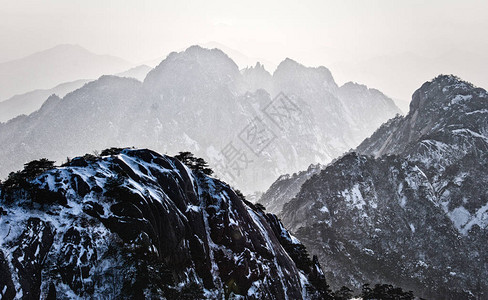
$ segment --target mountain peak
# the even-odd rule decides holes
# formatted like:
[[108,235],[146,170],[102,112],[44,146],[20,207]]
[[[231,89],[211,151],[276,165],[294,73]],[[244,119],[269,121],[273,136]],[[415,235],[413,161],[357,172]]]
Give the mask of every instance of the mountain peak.
[[290,68],[297,69],[305,69],[307,68],[303,65],[294,60],[287,57],[287,58],[280,63],[275,71],[275,73],[279,72],[279,70],[288,69],[292,69]]
[[243,74],[248,74],[252,73],[257,74],[267,74],[265,75],[271,77],[271,74],[265,69],[264,65],[259,62],[257,62],[253,68],[252,66],[250,67],[244,68],[242,71]]
[[90,51],[80,45],[76,44],[71,44],[68,43],[64,44],[59,44],[49,49],[46,50],[68,50],[72,49],[81,50],[89,52]]
[[350,81],[345,83],[339,88],[344,89],[346,89],[350,90],[359,91],[363,92],[368,90],[368,87],[365,85]]
[[239,75],[239,69],[235,62],[222,51],[218,49],[209,49],[194,45],[181,52],[171,52],[159,65],[149,72],[144,81],[144,85],[153,89],[159,90],[163,87],[173,88],[177,86],[185,86],[192,89],[203,86],[200,83],[206,82],[218,85],[222,83],[234,81]]
[[308,67],[301,64],[290,58],[287,58],[281,62],[273,74],[273,77],[278,78],[287,78],[287,80],[297,81],[301,81],[303,84],[307,84],[307,82],[316,81],[331,87],[332,89],[336,89],[337,85],[329,69],[323,66],[315,67]]
[[227,63],[235,65],[238,68],[234,61],[224,52],[218,48],[212,48],[212,49],[199,46],[200,45],[195,45],[188,47],[185,51],[178,53],[182,56],[184,56],[198,58],[205,57],[209,58],[218,59],[224,61]]
[[438,113],[446,110],[459,109],[464,109],[464,104],[474,97],[486,97],[486,92],[484,89],[478,88],[469,82],[465,81],[454,75],[440,75],[435,78],[423,84],[419,89],[414,92],[410,106],[410,114],[420,113],[424,112],[429,113]]
[[77,44],[59,44],[50,48],[38,51],[27,56],[16,60],[14,61],[17,61],[28,58],[32,57],[36,58],[37,57],[43,57],[43,58],[48,55],[57,55],[66,53],[79,54],[79,53],[95,55],[95,54],[83,47]]
[[95,54],[84,48],[78,45],[66,44],[61,44],[49,49],[37,52],[25,57],[16,60],[0,63],[0,85],[2,88],[0,91],[0,99],[7,99],[17,94],[22,94],[37,89],[48,89],[65,82],[77,80],[84,78],[96,78],[104,74],[112,74],[121,72],[126,70],[133,66],[133,64],[115,56]]
[[[379,155],[397,153],[410,152],[417,148],[421,149],[423,145],[417,146],[420,140],[437,138],[442,143],[459,143],[459,133],[468,130],[474,134],[472,138],[484,137],[483,134],[486,130],[486,115],[488,104],[488,95],[486,90],[477,87],[453,75],[441,75],[425,83],[413,94],[409,113],[403,118],[396,119],[379,128],[371,137],[363,142],[358,148],[361,153]],[[443,145],[443,150],[448,149]],[[437,150],[431,152],[435,154]]]

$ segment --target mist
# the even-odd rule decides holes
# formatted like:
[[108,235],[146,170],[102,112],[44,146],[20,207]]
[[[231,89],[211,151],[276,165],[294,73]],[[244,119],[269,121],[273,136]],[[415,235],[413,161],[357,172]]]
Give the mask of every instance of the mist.
[[73,1],[50,0],[41,3],[34,1],[3,2],[0,14],[0,36],[2,43],[0,50],[0,62],[10,61],[61,44],[77,44],[98,54],[107,54],[119,57],[136,65],[151,62],[159,62],[170,52],[183,50],[192,45],[218,44],[233,49],[252,59],[243,62],[262,61],[269,72],[288,56],[308,66],[323,65],[331,69],[337,82],[357,81],[379,89],[394,99],[408,102],[413,91],[419,84],[441,73],[453,73],[480,86],[488,86],[488,78],[485,74],[488,58],[488,41],[484,36],[488,23],[485,13],[488,8],[486,1],[356,1],[253,1],[248,1],[244,4],[236,4],[225,1],[193,1],[189,3],[177,3],[166,1],[106,1]]

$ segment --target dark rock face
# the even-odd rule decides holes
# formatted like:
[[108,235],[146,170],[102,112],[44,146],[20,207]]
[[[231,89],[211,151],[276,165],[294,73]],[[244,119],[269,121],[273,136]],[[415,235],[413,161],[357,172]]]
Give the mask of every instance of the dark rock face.
[[14,284],[12,280],[12,275],[10,271],[8,263],[5,258],[3,251],[1,251],[0,254],[0,286],[2,286],[2,291],[0,291],[0,296],[2,296],[2,299],[14,299],[16,293]]
[[[435,201],[435,194],[428,180],[416,165],[397,158],[374,159],[356,154],[349,154],[306,182],[297,197],[285,205],[281,215],[285,224],[313,251],[318,254],[321,264],[326,266],[326,276],[334,287],[346,282],[358,287],[365,282],[387,282],[401,285],[404,289],[417,291],[429,298],[441,295],[451,295],[451,298],[465,297],[469,294],[462,291],[472,289],[477,286],[461,274],[469,274],[474,264],[465,265],[465,257],[459,255],[469,250],[469,246],[461,240],[462,236],[454,227],[442,209]],[[451,284],[457,282],[456,286]]]
[[488,293],[488,272],[486,251],[488,192],[484,183],[488,182],[488,92],[452,76],[440,76],[415,91],[408,116],[394,118],[383,125],[357,148],[357,152],[346,155],[303,183],[297,195],[287,194],[282,199],[284,206],[280,216],[285,224],[312,252],[317,253],[332,285],[336,287],[347,282],[356,287],[365,282],[385,282],[411,289],[421,296],[437,299],[459,299],[484,298]]
[[[426,156],[431,153],[427,158],[436,163],[443,162],[450,163],[449,155],[459,156],[464,152],[476,149],[486,152],[487,148],[483,146],[485,139],[488,124],[487,101],[487,93],[484,89],[478,88],[451,75],[442,75],[431,81],[425,83],[413,94],[409,114],[402,118],[397,118],[390,121],[358,146],[358,152],[378,156],[386,154],[393,154],[406,156],[419,155]],[[447,144],[448,148],[439,148],[440,145],[428,145],[432,140]],[[435,159],[434,155],[443,158]]]
[[[1,204],[6,214],[0,217],[1,238],[0,243],[0,289],[4,300],[22,296],[29,299],[60,297],[64,299],[81,297],[96,298],[150,298],[183,299],[218,298],[241,295],[249,299],[309,299],[309,290],[315,288],[308,280],[313,275],[311,259],[304,264],[295,253],[305,254],[303,245],[291,237],[277,218],[264,212],[239,198],[229,186],[198,171],[192,171],[177,160],[148,150],[127,150],[87,161],[82,165],[79,158],[64,167],[50,170],[30,181],[32,190],[28,193],[18,190],[3,194]],[[38,189],[47,190],[65,197],[66,204],[43,200],[39,202],[28,196]]]
[[29,218],[26,223],[24,230],[14,243],[17,247],[13,250],[12,257],[12,264],[19,278],[21,288],[23,292],[22,296],[28,299],[34,299],[39,298],[40,294],[42,264],[53,242],[53,232],[49,225],[45,222],[36,218]]

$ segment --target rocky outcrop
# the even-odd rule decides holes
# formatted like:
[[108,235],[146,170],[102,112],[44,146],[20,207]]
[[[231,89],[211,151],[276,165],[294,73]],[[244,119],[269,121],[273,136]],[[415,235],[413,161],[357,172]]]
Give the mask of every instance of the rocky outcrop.
[[3,299],[25,298],[34,299],[57,295],[58,299],[87,298],[117,298],[214,299],[240,295],[248,299],[309,299],[316,287],[308,281],[318,276],[303,246],[286,231],[279,220],[240,198],[227,184],[205,175],[201,171],[191,170],[176,159],[148,150],[112,149],[103,152],[101,157],[88,155],[74,159],[63,166],[27,178],[27,171],[11,175],[1,188],[1,206],[4,213],[0,218],[0,290]]
[[[487,269],[484,263],[488,258],[483,250],[488,232],[488,192],[484,184],[488,181],[488,93],[452,75],[442,75],[423,85],[414,93],[409,114],[404,117],[398,116],[383,125],[354,152],[349,153],[305,181],[296,195],[286,192],[282,198],[284,207],[279,215],[285,224],[312,252],[317,253],[331,283],[335,287],[345,282],[358,288],[364,282],[386,282],[412,290],[424,297],[436,299],[466,299],[483,298],[488,292]],[[265,194],[277,194],[271,190]]]

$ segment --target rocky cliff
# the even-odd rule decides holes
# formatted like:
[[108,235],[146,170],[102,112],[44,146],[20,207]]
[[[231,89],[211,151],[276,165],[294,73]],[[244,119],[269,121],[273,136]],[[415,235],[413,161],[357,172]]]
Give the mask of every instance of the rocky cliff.
[[149,150],[113,149],[102,151],[101,156],[87,155],[75,158],[60,167],[52,167],[52,163],[46,160],[33,161],[25,166],[24,170],[11,174],[0,189],[0,294],[2,299],[46,299],[101,298],[132,299],[150,298],[173,299],[217,299],[242,296],[246,299],[308,299],[318,292],[317,282],[326,284],[319,266],[310,259],[300,242],[290,235],[274,215],[268,214],[241,198],[225,183],[208,176],[200,169],[190,169],[178,160]]

